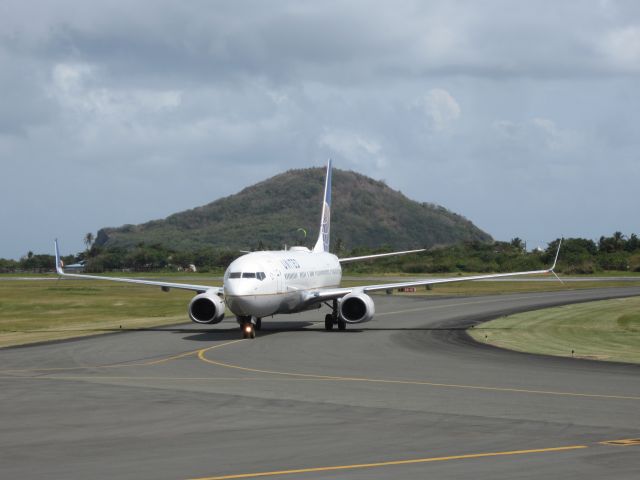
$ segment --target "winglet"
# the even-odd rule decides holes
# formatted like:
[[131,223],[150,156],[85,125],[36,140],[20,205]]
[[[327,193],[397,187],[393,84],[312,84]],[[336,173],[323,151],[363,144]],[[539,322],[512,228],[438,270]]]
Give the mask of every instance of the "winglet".
[[56,271],[59,275],[63,275],[65,274],[63,268],[64,265],[61,259],[59,250],[58,241],[57,239],[54,240],[55,252],[55,263]]
[[559,245],[558,243],[558,248],[556,253],[552,267],[551,266],[550,271],[552,271],[555,269],[560,251],[561,246],[562,244],[563,238],[560,238]]
[[563,239],[564,238],[560,238],[557,251],[554,260],[553,264],[549,270],[558,280],[559,281],[564,285],[564,283],[556,273],[555,270]]
[[329,158],[327,165],[322,211],[320,229],[317,241],[314,247],[313,252],[317,253],[322,252],[329,252],[330,236],[330,224],[331,194],[332,172],[332,160]]

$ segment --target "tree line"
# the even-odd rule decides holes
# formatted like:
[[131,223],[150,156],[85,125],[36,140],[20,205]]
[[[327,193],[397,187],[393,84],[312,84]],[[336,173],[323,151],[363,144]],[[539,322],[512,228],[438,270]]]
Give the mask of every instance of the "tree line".
[[[550,242],[545,250],[527,251],[524,242],[517,237],[508,242],[465,242],[450,246],[433,248],[419,254],[385,258],[374,261],[345,264],[345,273],[400,272],[414,274],[422,273],[491,272],[501,272],[543,269],[551,264],[556,252],[559,239]],[[180,271],[194,264],[200,272],[221,272],[242,253],[236,250],[206,247],[182,251],[167,248],[159,244],[146,244],[142,242],[131,248],[104,247],[93,243],[93,236],[88,234],[85,238],[86,251],[63,257],[65,265],[83,262],[86,272],[99,273],[111,271]],[[587,274],[608,271],[629,271],[640,272],[640,240],[636,234],[625,236],[619,231],[610,236],[603,236],[597,241],[581,238],[568,238],[564,240],[559,260],[557,271],[568,274]],[[17,273],[24,272],[42,273],[54,271],[54,255],[36,254],[30,251],[19,260],[0,259],[0,273]],[[392,247],[387,245],[377,249],[365,248],[347,249],[339,238],[332,243],[333,251],[340,257],[358,256],[393,251]],[[254,250],[279,249],[259,241]]]

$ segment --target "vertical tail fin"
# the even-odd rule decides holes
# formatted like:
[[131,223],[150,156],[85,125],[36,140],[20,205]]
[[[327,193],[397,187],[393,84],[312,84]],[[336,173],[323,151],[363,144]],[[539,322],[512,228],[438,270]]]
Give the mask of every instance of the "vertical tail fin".
[[332,162],[329,158],[327,166],[324,193],[323,204],[319,235],[313,250],[315,252],[329,252],[330,236],[330,227],[331,191]]

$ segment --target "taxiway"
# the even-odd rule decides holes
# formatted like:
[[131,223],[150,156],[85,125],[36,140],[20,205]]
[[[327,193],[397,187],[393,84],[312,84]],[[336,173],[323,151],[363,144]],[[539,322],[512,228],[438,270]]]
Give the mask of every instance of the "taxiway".
[[640,366],[518,354],[474,343],[463,331],[473,324],[510,313],[581,301],[640,295],[640,287],[620,288],[456,298],[375,297],[377,313],[375,321],[343,331],[324,332],[321,311],[265,320],[256,340],[241,340],[233,318],[210,328],[189,325],[120,333],[42,345],[0,350],[0,464],[3,478],[147,478],[151,479],[222,478],[370,479],[387,478],[507,478],[639,478],[640,445],[602,443],[640,438]]

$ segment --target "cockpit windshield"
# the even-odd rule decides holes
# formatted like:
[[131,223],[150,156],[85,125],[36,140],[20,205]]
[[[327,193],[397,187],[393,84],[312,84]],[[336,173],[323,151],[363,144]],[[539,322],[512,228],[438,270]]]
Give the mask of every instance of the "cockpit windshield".
[[256,278],[261,281],[265,279],[266,277],[265,273],[263,272],[232,272],[228,275],[230,279],[234,279],[243,278],[241,279],[250,278]]

